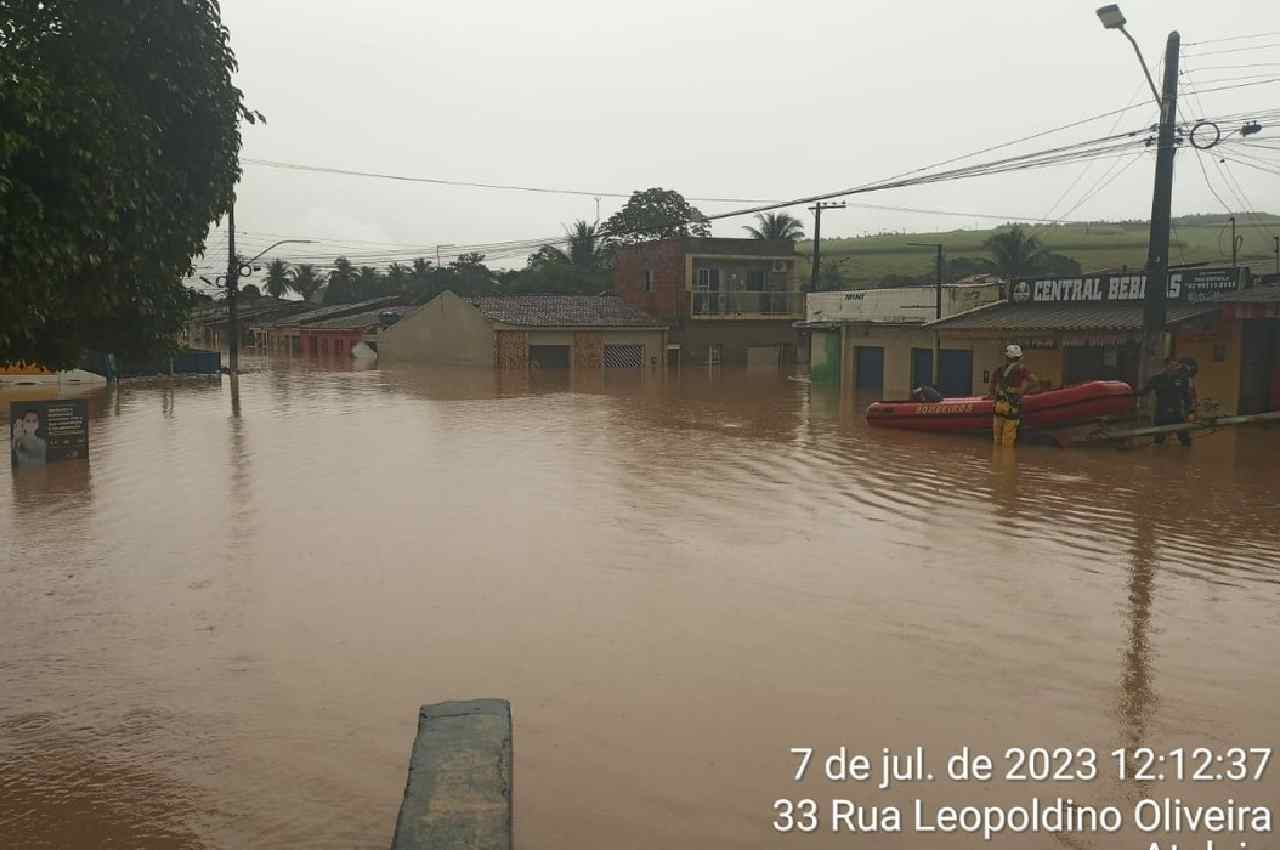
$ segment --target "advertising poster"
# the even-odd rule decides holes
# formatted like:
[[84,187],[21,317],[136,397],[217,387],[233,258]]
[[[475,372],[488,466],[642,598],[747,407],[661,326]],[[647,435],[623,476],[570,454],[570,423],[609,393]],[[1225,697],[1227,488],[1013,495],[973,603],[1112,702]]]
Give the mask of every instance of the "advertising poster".
[[83,399],[67,400],[10,402],[10,451],[13,468],[39,466],[74,459],[87,459],[89,451],[88,427],[89,423],[88,402]]

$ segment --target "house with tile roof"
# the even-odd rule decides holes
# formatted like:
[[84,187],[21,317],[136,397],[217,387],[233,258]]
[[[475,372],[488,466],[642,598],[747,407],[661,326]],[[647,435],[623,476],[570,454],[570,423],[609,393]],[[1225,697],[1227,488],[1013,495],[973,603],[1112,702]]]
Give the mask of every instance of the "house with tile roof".
[[319,307],[303,302],[292,302],[306,307],[274,320],[257,324],[253,327],[254,343],[259,351],[272,354],[285,353],[305,355],[332,354],[346,355],[367,336],[376,333],[387,320],[380,317],[383,312],[392,312],[397,317],[410,309],[402,307],[400,296],[388,296],[354,303]]
[[555,369],[637,369],[664,366],[668,328],[642,310],[615,296],[577,295],[530,295],[463,297],[447,291],[409,313],[381,334],[378,347],[380,362],[495,367],[520,370],[532,367]]

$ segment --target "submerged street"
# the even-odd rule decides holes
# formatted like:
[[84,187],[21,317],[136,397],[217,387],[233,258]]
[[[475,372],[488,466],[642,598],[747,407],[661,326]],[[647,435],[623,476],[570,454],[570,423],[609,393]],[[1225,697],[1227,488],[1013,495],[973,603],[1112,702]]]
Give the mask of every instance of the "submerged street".
[[[1112,775],[1075,786],[899,784],[885,792],[811,778],[797,785],[792,749],[928,752],[935,763],[962,746],[1002,755],[1007,747],[1274,747],[1280,722],[1280,429],[1238,428],[1155,449],[994,451],[988,440],[868,429],[863,400],[766,372],[689,369],[668,378],[454,369],[338,370],[246,358],[239,419],[231,416],[229,380],[140,381],[90,391],[92,461],[12,471],[0,497],[0,845],[29,848],[183,850],[243,847],[374,850],[390,844],[420,703],[479,697],[509,698],[514,719],[516,842],[521,849],[853,847],[848,834],[780,835],[771,827],[777,797],[855,798],[864,803],[978,805],[1043,796],[1132,809],[1140,794],[1201,802],[1272,803],[1280,798],[1280,766],[1255,783],[1119,785]],[[1147,847],[1142,835],[1058,838],[1043,833],[1000,839],[1006,848]],[[877,837],[878,848],[914,848],[920,840],[908,832]],[[928,846],[976,847],[971,835],[933,835]]]

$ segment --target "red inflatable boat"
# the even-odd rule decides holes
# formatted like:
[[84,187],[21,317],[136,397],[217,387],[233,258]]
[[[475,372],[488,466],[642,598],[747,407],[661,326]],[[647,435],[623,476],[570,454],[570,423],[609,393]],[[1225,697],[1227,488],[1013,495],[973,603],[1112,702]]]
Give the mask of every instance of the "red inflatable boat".
[[[1094,381],[1023,396],[1023,428],[1034,430],[1048,430],[1126,414],[1134,408],[1134,392],[1129,384],[1118,381]],[[949,432],[991,431],[994,401],[990,398],[972,397],[948,397],[939,402],[891,401],[873,403],[867,410],[867,419],[870,425],[910,430]]]

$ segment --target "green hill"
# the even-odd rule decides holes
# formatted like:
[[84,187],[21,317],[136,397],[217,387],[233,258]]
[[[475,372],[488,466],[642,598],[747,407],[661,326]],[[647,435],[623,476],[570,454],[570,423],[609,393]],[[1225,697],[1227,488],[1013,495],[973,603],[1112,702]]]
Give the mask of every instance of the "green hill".
[[[909,246],[909,242],[942,243],[947,262],[959,259],[991,259],[981,244],[996,231],[992,230],[959,230],[944,232],[888,233],[865,237],[823,240],[824,267],[829,257],[838,261],[843,285],[872,287],[879,283],[902,283],[906,277],[930,282],[934,277],[934,249]],[[1148,227],[1146,221],[1125,221],[1021,226],[1041,240],[1048,250],[1077,260],[1084,271],[1120,267],[1141,268],[1146,262]],[[1174,218],[1171,263],[1231,262],[1230,227],[1225,215],[1193,215]],[[1275,271],[1274,237],[1280,234],[1280,216],[1262,213],[1238,216],[1237,235],[1243,238],[1238,262],[1252,266],[1256,273]],[[812,254],[811,240],[796,245],[801,253]]]

